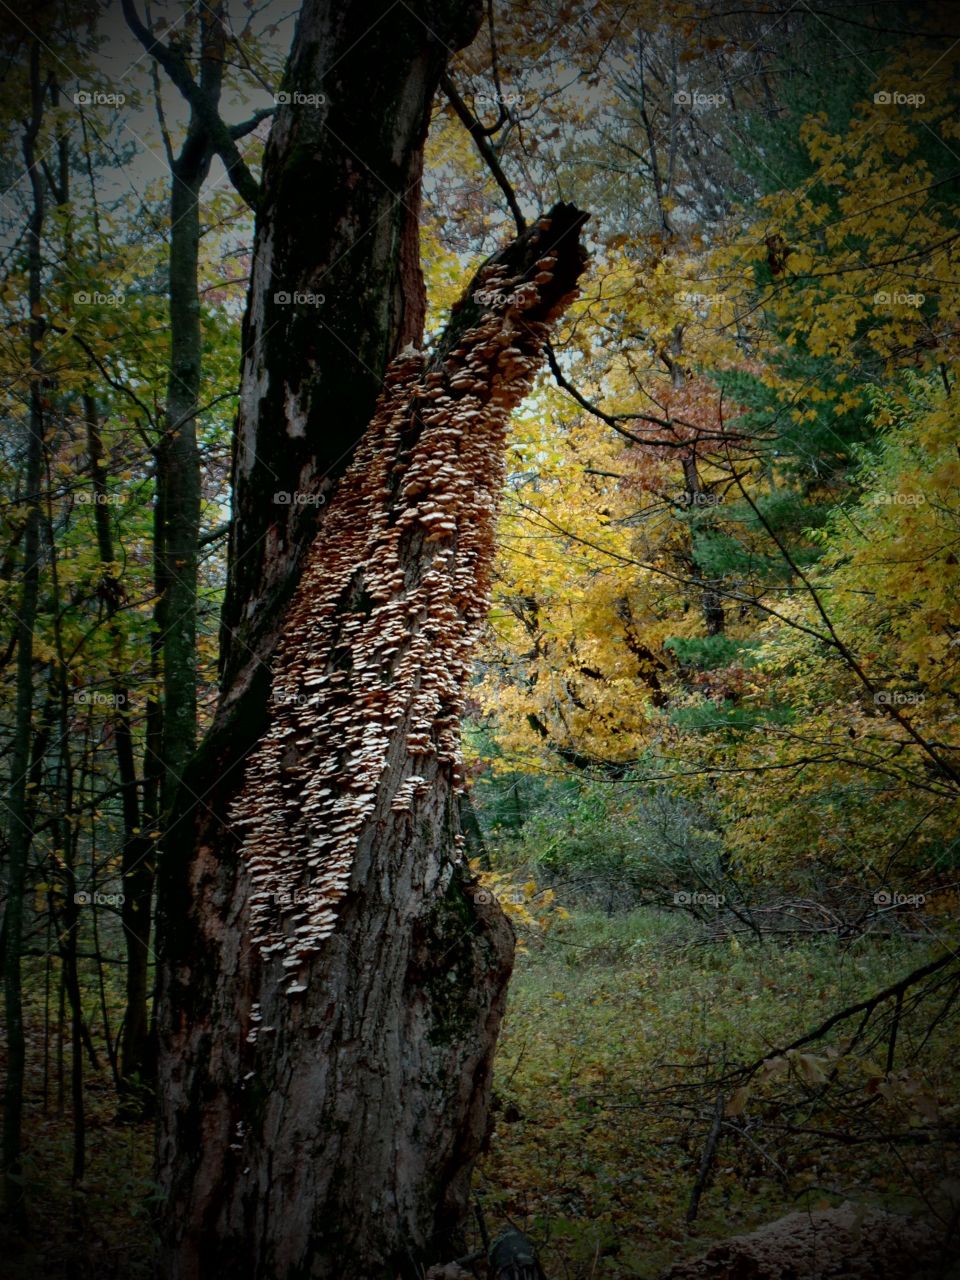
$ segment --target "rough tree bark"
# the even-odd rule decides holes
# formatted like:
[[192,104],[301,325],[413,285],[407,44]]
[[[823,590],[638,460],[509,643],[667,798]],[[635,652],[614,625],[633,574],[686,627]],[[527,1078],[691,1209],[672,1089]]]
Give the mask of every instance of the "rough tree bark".
[[[190,887],[194,849],[222,839],[221,821],[240,776],[235,767],[265,727],[270,672],[265,664],[279,633],[279,620],[301,570],[302,553],[315,529],[316,507],[272,504],[277,491],[317,496],[336,479],[371,416],[382,373],[390,356],[420,329],[423,305],[416,250],[420,155],[432,98],[449,50],[467,43],[480,23],[480,7],[469,0],[440,0],[408,6],[311,0],[301,12],[285,85],[293,98],[280,112],[266,153],[250,310],[245,327],[244,399],[238,427],[230,585],[223,629],[224,693],[216,724],[191,767],[163,843],[166,866],[158,885],[159,912],[161,1097],[183,1051],[176,1020],[183,1011],[207,1034],[177,1085],[188,1097],[195,1086],[201,1093],[219,973]],[[197,1141],[197,1116],[186,1119],[171,1096],[160,1119],[160,1178],[190,1199],[191,1170],[173,1164],[179,1143],[187,1160]],[[310,305],[279,305],[273,295],[311,291],[322,286],[328,299],[322,322]],[[180,64],[159,46],[155,53],[187,96],[194,91]],[[229,840],[225,840],[224,892],[231,877]],[[151,33],[136,28],[139,38],[153,49]],[[132,5],[124,0],[128,21],[137,23]],[[302,104],[296,94],[325,95]],[[188,1236],[197,1231],[196,1219],[184,1224]],[[179,1234],[172,1209],[170,1235]]]
[[419,223],[422,152],[432,100],[449,54],[473,39],[482,17],[482,0],[422,0],[410,5],[394,5],[391,0],[312,0],[302,9],[284,83],[289,100],[277,110],[264,160],[251,290],[245,321],[241,408],[235,445],[234,504],[227,596],[220,639],[225,688],[234,699],[262,675],[277,636],[278,622],[298,580],[303,554],[317,528],[318,502],[329,496],[370,420],[386,364],[406,343],[419,341],[424,319],[424,295],[419,263]]
[[[340,6],[326,0],[304,7],[287,80],[289,92],[328,95],[321,120],[294,100],[280,111],[269,143],[258,223],[235,461],[236,523],[232,539],[223,690],[216,723],[190,768],[166,840],[160,875],[160,1180],[164,1193],[163,1270],[182,1280],[216,1269],[239,1277],[413,1277],[424,1260],[450,1254],[484,1127],[491,1061],[512,957],[512,933],[496,905],[475,900],[460,857],[456,810],[458,719],[470,637],[482,619],[506,416],[529,384],[550,319],[570,295],[584,264],[577,233],[584,216],[564,205],[509,248],[471,288],[428,367],[412,349],[393,361],[377,408],[378,372],[423,322],[415,233],[420,149],[447,46],[468,40],[480,15],[463,4]],[[307,504],[273,504],[276,491],[329,497],[320,526]],[[275,302],[276,293],[325,294],[325,304]],[[507,308],[476,301],[482,285]]]

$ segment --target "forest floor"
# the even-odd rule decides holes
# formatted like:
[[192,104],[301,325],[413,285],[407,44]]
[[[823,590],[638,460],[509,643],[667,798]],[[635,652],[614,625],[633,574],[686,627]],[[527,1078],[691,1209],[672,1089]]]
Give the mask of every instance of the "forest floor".
[[[747,1103],[745,1121],[755,1107],[764,1124],[721,1135],[694,1225],[685,1217],[715,1109],[714,1091],[692,1087],[728,1062],[750,1060],[818,1024],[830,1012],[879,989],[927,958],[929,948],[906,955],[904,942],[861,941],[843,950],[834,939],[764,946],[704,941],[671,918],[644,910],[620,915],[575,911],[519,957],[499,1051],[495,1085],[495,1128],[474,1184],[490,1233],[511,1223],[528,1231],[539,1244],[549,1280],[654,1279],[666,1266],[718,1237],[747,1230],[800,1207],[827,1207],[852,1198],[910,1212],[949,1183],[949,1156],[933,1141],[900,1147],[895,1161],[877,1147],[778,1134],[776,1108],[758,1098]],[[52,1062],[44,1107],[42,1007],[31,1007],[30,1086],[25,1132],[33,1246],[19,1258],[6,1246],[0,1257],[0,1274],[12,1280],[147,1280],[151,1270],[152,1123],[120,1123],[109,1077],[86,1078],[87,1169],[80,1190],[70,1184],[72,1127],[67,1076],[65,1105],[58,1110],[56,1061]],[[921,1032],[906,1024],[900,1032],[896,1064],[925,1105],[913,1116],[899,1108],[897,1126],[924,1124],[924,1114],[956,1115],[958,1065],[951,1027],[939,1025],[924,1048],[923,1067],[909,1065]],[[793,1126],[829,1131],[845,1121],[821,1113],[816,1098],[809,1097],[788,1114]],[[897,1107],[897,1098],[877,1097],[878,1106]]]
[[[59,1071],[56,1040],[47,1040],[47,1078],[44,1082],[44,1011],[34,983],[25,988],[25,1021],[28,1029],[23,1171],[28,1207],[28,1244],[0,1239],[0,1278],[8,1280],[150,1280],[155,1241],[151,1219],[154,1122],[119,1119],[117,1095],[104,1060],[103,1039],[94,1023],[90,1029],[101,1065],[97,1073],[84,1061],[85,1169],[83,1179],[75,1183],[70,1178],[74,1149],[73,1113],[70,1101],[70,1041],[63,1044],[64,1069]],[[0,1068],[5,1072],[5,1046],[0,1046]]]
[[[915,1060],[927,1024],[919,1019],[900,1028],[895,1065],[904,1089],[887,1094],[877,1089],[886,1061],[848,1082],[842,1111],[812,1088],[799,1087],[793,1101],[763,1097],[749,1099],[739,1120],[744,1135],[723,1128],[695,1221],[688,1228],[686,1214],[716,1110],[715,1090],[694,1087],[732,1062],[754,1061],[815,1027],[836,1010],[874,993],[928,960],[928,946],[862,939],[845,947],[830,937],[786,945],[704,941],[673,916],[643,910],[619,916],[576,911],[518,961],[498,1055],[496,1130],[475,1186],[493,1223],[508,1219],[540,1241],[547,1275],[556,1280],[658,1276],[665,1267],[720,1237],[747,1231],[797,1209],[831,1207],[849,1199],[910,1213],[957,1191],[955,1152],[923,1139],[897,1147],[844,1142],[850,1104],[871,1100],[877,1131],[920,1132],[932,1118],[942,1124],[959,1113],[956,1027],[941,1023]],[[809,1130],[836,1134],[836,1143]],[[787,1136],[786,1126],[809,1132]]]

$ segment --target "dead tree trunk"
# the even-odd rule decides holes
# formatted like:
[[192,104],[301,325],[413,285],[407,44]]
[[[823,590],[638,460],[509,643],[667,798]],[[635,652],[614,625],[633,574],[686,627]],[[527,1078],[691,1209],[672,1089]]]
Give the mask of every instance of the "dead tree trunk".
[[[577,235],[585,215],[561,205],[489,263],[476,276],[431,361],[412,349],[391,363],[376,414],[331,503],[281,630],[267,729],[248,758],[224,823],[190,863],[188,917],[204,966],[185,952],[177,965],[164,964],[161,1175],[169,1194],[166,1266],[169,1274],[192,1278],[215,1264],[243,1277],[415,1276],[423,1262],[456,1253],[470,1174],[484,1134],[492,1057],[512,959],[512,933],[496,904],[473,898],[458,833],[459,722],[472,638],[484,619],[507,417],[529,386],[550,320],[570,297],[584,263]],[[199,1020],[195,1013],[198,984],[210,1002]]]

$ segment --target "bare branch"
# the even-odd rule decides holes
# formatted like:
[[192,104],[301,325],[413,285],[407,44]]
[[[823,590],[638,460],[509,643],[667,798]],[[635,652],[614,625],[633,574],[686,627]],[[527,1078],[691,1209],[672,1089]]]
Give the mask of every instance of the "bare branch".
[[527,225],[512,186],[503,171],[496,155],[488,140],[487,132],[470,110],[459,94],[446,71],[441,78],[440,84],[449,102],[475,142],[477,148],[505,197],[513,215],[518,233],[522,235],[526,229]]

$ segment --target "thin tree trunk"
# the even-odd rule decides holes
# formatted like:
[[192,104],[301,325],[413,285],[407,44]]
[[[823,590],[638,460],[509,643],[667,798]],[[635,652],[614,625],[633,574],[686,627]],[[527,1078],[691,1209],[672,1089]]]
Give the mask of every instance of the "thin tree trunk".
[[[689,531],[690,545],[689,557],[694,573],[704,578],[701,594],[701,609],[707,634],[711,636],[723,633],[725,626],[725,616],[720,579],[708,579],[702,570],[697,557],[696,538],[697,532],[704,533],[715,523],[702,517],[693,522]],[[700,511],[704,498],[704,491],[700,480],[697,457],[698,442],[694,441],[689,451],[682,455],[682,464],[684,479],[684,496],[688,511]],[[682,362],[682,329],[678,327],[674,331],[671,343],[671,354],[661,353],[669,371],[674,389],[679,389],[684,385],[685,376]]]
[[61,957],[59,970],[58,1005],[57,1061],[57,1117],[62,1118],[65,1111],[65,1023],[66,1001],[65,967]]
[[105,1047],[113,1081],[118,1093],[122,1091],[123,1085],[117,1053],[117,1046],[114,1042],[107,1000],[106,983],[104,971],[104,958],[101,950],[98,920],[98,913],[94,910],[91,919],[93,946],[93,956],[97,969],[97,980],[101,1017],[103,1022]]
[[[155,882],[157,874],[157,842],[161,821],[161,790],[163,775],[162,743],[163,717],[162,700],[155,691],[159,690],[163,663],[163,636],[160,623],[162,608],[160,603],[163,573],[163,514],[158,490],[153,511],[153,576],[156,601],[150,640],[150,680],[151,692],[146,702],[143,771],[142,819],[144,829],[154,844],[149,866]],[[154,1086],[156,1080],[157,1006],[154,998],[147,1042],[147,1057],[142,1069],[142,1078]]]
[[24,137],[23,150],[33,197],[33,208],[28,228],[30,397],[30,406],[24,496],[28,509],[24,539],[22,581],[17,630],[16,700],[7,803],[9,817],[7,898],[5,910],[5,955],[4,978],[7,1045],[7,1069],[4,1093],[3,1160],[3,1210],[14,1222],[22,1222],[24,1205],[21,1176],[22,1122],[25,1058],[21,979],[21,954],[26,871],[32,835],[28,821],[26,784],[30,761],[33,696],[33,633],[38,609],[40,541],[40,493],[44,426],[42,384],[42,258],[41,241],[44,218],[44,187],[36,145],[42,119],[44,90],[40,78],[39,44],[35,39],[30,48],[31,118]]
[[150,948],[149,944],[154,876],[153,841],[145,827],[140,804],[133,738],[129,718],[129,692],[124,676],[124,637],[119,615],[125,601],[124,587],[113,572],[114,550],[107,496],[107,478],[103,463],[103,447],[96,401],[91,394],[84,395],[88,456],[95,497],[94,516],[98,549],[103,568],[100,589],[113,651],[111,689],[114,704],[113,731],[120,787],[124,831],[121,864],[123,902],[121,908],[126,954],[126,995],[121,1049],[120,1078],[129,1089],[147,1073],[149,1033],[147,1005]]
[[459,795],[458,803],[460,828],[465,840],[465,853],[469,860],[478,859],[480,867],[485,870],[491,870],[490,854],[479,818],[469,790],[465,789]]
[[164,811],[171,805],[186,765],[196,748],[197,680],[196,650],[198,545],[200,522],[200,474],[195,421],[200,395],[202,338],[198,289],[199,235],[200,231],[199,192],[210,165],[210,153],[203,131],[193,124],[172,172],[169,283],[171,350],[164,437],[157,451],[158,488],[162,488],[163,533],[163,582],[161,625],[163,644],[164,703],[162,754],[164,769],[161,798]]
[[[55,709],[53,692],[48,692],[43,709],[40,714],[38,726],[34,734],[25,806],[26,815],[25,824],[30,831],[34,831],[46,753],[49,745],[51,727]],[[0,922],[0,979],[3,978],[4,959],[6,954],[5,916]],[[7,875],[7,867],[3,870],[5,880]]]
[[[718,579],[705,579],[701,594],[701,609],[707,634],[712,636],[722,634],[725,628],[725,615],[721,590],[722,582]],[[695,452],[691,452],[682,459],[685,487],[684,492],[688,511],[698,510],[704,493],[700,480]],[[690,562],[695,573],[701,574],[702,570],[697,558],[695,543],[695,531],[703,532],[714,522],[700,519],[690,532]]]
[[71,1091],[74,1139],[72,1177],[75,1184],[81,1181],[85,1172],[86,1130],[83,1088],[83,1049],[86,1044],[93,1069],[97,1071],[99,1065],[90,1035],[83,1018],[81,989],[78,966],[78,938],[80,919],[76,872],[77,834],[73,819],[75,795],[71,734],[70,695],[68,672],[61,625],[63,615],[57,558],[52,522],[48,518],[47,531],[51,584],[51,613],[56,656],[55,681],[59,715],[59,741],[55,785],[58,807],[54,828],[57,834],[57,847],[62,853],[65,893],[63,930],[59,934],[60,951],[71,1010]]
[[[197,436],[197,419],[202,381],[202,333],[199,288],[200,195],[216,148],[214,133],[222,85],[225,32],[223,5],[213,0],[200,14],[200,73],[196,97],[191,99],[188,130],[178,157],[170,156],[171,174],[169,272],[170,355],[164,433],[156,451],[156,508],[154,562],[158,600],[152,658],[163,671],[163,707],[148,706],[143,821],[152,825],[157,807],[152,801],[155,776],[159,776],[159,813],[169,812],[197,743],[197,585],[201,498],[200,457]],[[151,900],[155,876],[153,841],[147,833],[125,860],[124,922],[137,953],[128,970],[128,1007],[123,1036],[123,1074],[153,1083],[156,1070],[154,1037],[148,1027],[146,1005]],[[128,23],[149,50],[155,48],[131,5],[124,6]],[[176,55],[179,70],[189,78],[181,53]]]
[[46,942],[44,958],[44,1032],[42,1085],[43,1113],[47,1116],[49,1109],[50,1045],[50,990],[53,940],[52,936],[53,922],[49,907],[49,893],[48,896],[48,909],[46,925]]

